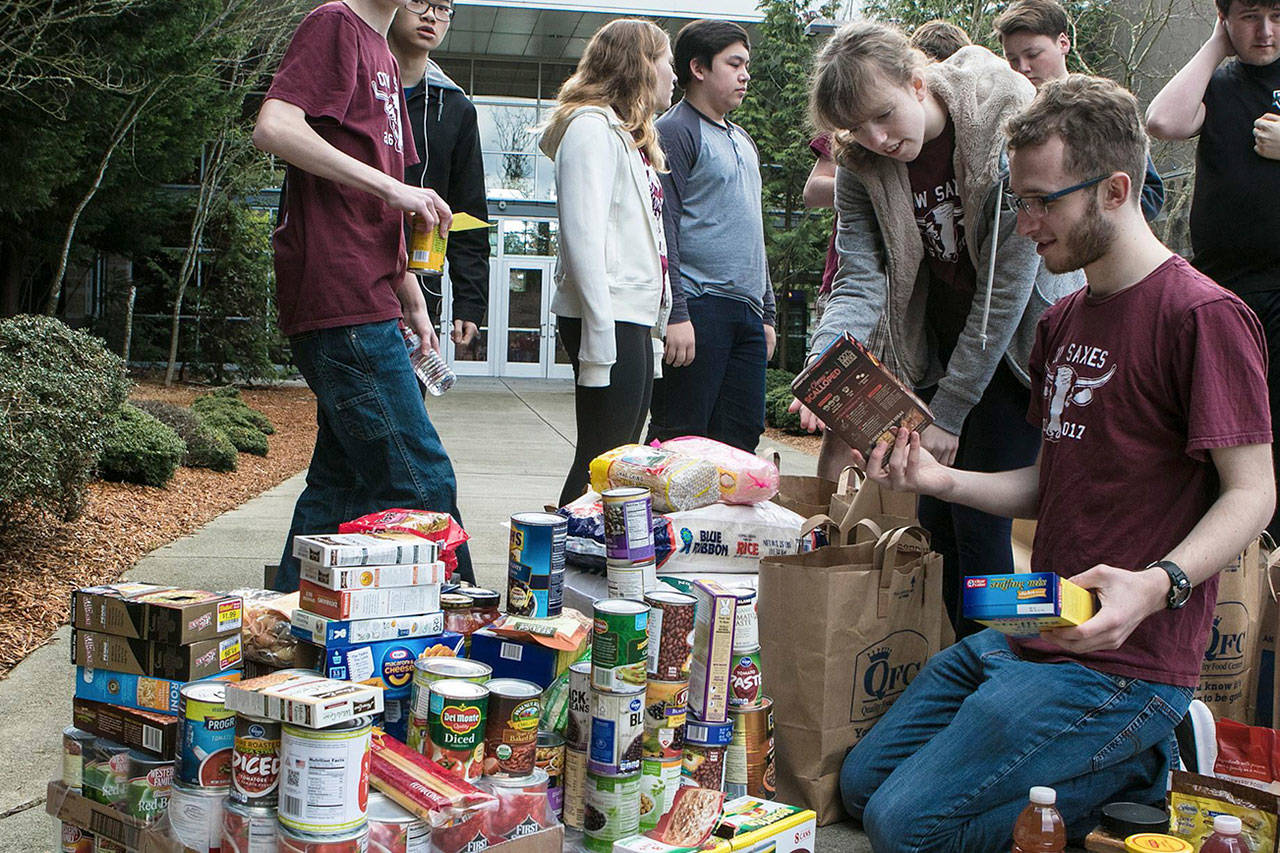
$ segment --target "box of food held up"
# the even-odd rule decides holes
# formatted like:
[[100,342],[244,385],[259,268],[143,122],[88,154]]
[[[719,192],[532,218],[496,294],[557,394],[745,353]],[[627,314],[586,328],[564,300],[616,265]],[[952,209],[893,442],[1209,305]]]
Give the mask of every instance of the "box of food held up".
[[1051,572],[1022,573],[965,577],[963,591],[963,616],[1011,636],[1034,636],[1046,629],[1080,625],[1095,614],[1096,606],[1091,592]]

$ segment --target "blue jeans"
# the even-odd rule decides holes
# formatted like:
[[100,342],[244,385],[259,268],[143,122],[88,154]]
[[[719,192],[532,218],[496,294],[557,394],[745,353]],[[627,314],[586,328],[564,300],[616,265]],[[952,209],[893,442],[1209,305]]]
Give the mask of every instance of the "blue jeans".
[[839,781],[846,810],[861,820],[876,853],[896,851],[991,851],[1011,849],[1013,825],[1033,785],[1053,786],[1071,839],[1080,839],[1097,825],[1100,806],[1116,799],[1163,805],[1167,771],[1177,761],[1173,729],[1190,705],[1191,689],[1108,675],[1074,663],[1046,664],[1022,660],[1011,651],[1003,634],[988,629],[960,641],[931,659],[894,705],[845,758]]
[[[317,398],[317,438],[304,489],[297,502],[274,587],[284,592],[298,589],[300,563],[291,555],[294,535],[336,532],[340,523],[379,510],[398,507],[448,512],[461,522],[456,503],[456,481],[451,462],[427,414],[420,389],[395,320],[308,332],[290,338],[293,359]],[[464,544],[458,551],[458,570],[462,578],[474,579],[469,553]]]

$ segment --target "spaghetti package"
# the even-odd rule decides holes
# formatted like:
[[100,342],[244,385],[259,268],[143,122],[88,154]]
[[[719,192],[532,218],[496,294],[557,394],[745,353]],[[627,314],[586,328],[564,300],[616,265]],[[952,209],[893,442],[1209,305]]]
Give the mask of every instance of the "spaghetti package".
[[754,504],[771,499],[778,493],[780,480],[778,468],[771,462],[741,449],[704,437],[686,436],[667,440],[657,445],[660,449],[674,451],[690,457],[706,460],[717,466],[719,473],[720,501],[730,504]]
[[642,487],[651,490],[654,511],[665,512],[693,509],[714,503],[720,499],[719,470],[713,463],[673,451],[636,444],[627,444],[597,456],[590,464],[591,488],[601,493],[610,488],[629,486]]
[[413,534],[438,543],[449,577],[458,568],[456,549],[468,540],[469,536],[457,521],[447,513],[407,509],[393,508],[370,514],[339,525],[339,533],[364,533],[397,532]]

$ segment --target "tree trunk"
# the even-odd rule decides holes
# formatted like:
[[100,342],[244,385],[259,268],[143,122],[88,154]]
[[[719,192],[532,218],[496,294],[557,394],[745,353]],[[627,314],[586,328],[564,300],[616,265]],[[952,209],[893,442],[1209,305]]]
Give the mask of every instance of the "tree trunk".
[[137,286],[132,283],[129,288],[124,321],[124,336],[122,348],[122,356],[127,365],[130,358],[131,350],[131,342]]

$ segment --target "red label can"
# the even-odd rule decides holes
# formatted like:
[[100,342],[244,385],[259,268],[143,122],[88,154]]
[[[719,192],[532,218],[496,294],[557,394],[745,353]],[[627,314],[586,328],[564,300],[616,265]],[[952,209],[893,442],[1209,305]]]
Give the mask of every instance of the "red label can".
[[728,696],[728,706],[732,708],[757,708],[762,705],[764,697],[760,653],[760,648],[758,646],[747,650],[735,650],[732,657],[732,665],[730,673],[730,688]]
[[232,758],[231,786],[228,797],[231,801],[245,806],[273,806],[277,803],[280,762],[281,724],[277,721],[237,713]]

